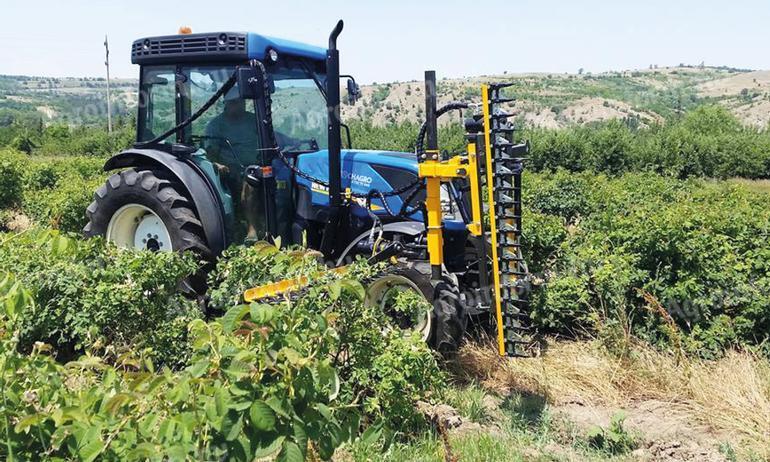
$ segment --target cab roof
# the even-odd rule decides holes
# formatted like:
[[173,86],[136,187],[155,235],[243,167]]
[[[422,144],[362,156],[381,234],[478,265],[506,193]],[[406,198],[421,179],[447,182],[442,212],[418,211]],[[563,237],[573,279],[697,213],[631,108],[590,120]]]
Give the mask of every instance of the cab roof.
[[204,33],[149,37],[136,40],[132,46],[132,64],[161,64],[193,62],[247,61],[251,59],[263,60],[271,48],[281,56],[282,54],[322,61],[326,60],[326,49],[294,41],[266,36],[254,33],[236,32],[212,32]]

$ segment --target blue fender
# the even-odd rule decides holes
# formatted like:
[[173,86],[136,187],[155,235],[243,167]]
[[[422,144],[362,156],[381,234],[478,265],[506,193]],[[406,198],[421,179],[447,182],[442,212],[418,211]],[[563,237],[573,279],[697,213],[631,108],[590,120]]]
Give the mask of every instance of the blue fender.
[[226,231],[222,200],[219,196],[216,189],[204,172],[190,159],[181,156],[179,157],[163,151],[152,149],[130,149],[119,153],[110,158],[103,167],[104,171],[110,171],[118,169],[143,167],[144,168],[161,168],[173,175],[178,182],[182,184],[193,203],[203,227],[208,246],[214,255],[220,255],[229,243]]

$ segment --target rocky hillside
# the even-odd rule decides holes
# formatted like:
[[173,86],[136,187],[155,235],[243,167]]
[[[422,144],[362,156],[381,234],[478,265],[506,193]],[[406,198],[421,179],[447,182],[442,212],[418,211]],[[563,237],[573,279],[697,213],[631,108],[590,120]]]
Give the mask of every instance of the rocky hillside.
[[[486,82],[509,82],[514,85],[506,91],[518,100],[508,108],[527,124],[549,128],[557,128],[575,124],[583,124],[615,118],[631,119],[643,125],[659,122],[704,103],[718,103],[727,106],[748,125],[765,128],[770,120],[770,71],[746,72],[732,69],[682,66],[677,67],[595,74],[514,74],[457,79],[444,79],[439,82],[439,104],[454,100],[480,103],[479,84]],[[369,85],[362,88],[364,99],[354,106],[343,106],[343,115],[347,118],[369,118],[376,124],[421,120],[423,116],[424,96],[422,82],[412,81]]]

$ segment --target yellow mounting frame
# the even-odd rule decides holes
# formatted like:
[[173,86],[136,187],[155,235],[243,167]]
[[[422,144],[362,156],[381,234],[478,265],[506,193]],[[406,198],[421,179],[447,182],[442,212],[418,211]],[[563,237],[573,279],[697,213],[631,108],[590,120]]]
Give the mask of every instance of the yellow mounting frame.
[[431,266],[442,265],[444,261],[443,254],[442,214],[440,194],[442,182],[448,182],[456,178],[469,178],[472,210],[472,222],[467,225],[469,232],[476,236],[481,236],[481,221],[482,211],[479,198],[478,165],[475,141],[467,144],[467,156],[455,156],[445,161],[437,160],[440,156],[439,151],[426,151],[427,159],[418,165],[418,176],[426,180],[426,207],[428,227],[427,234],[428,253]]
[[506,356],[505,349],[501,297],[501,287],[497,237],[497,227],[493,189],[494,185],[494,177],[492,157],[491,122],[489,110],[489,85],[482,85],[482,99],[484,131],[486,170],[487,179],[490,229],[491,239],[491,246],[493,270],[493,282],[495,311],[497,324],[498,351],[500,356]]

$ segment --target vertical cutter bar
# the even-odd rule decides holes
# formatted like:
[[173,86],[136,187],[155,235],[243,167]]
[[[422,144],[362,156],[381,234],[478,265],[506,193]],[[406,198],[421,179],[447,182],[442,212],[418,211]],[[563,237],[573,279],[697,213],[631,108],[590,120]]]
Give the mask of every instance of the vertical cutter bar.
[[484,134],[486,165],[487,186],[490,220],[490,231],[492,243],[493,282],[495,310],[497,325],[498,351],[500,356],[506,356],[502,309],[500,272],[498,254],[496,211],[494,197],[494,167],[492,155],[491,125],[490,110],[489,89],[489,85],[482,85],[482,98],[484,129]]

